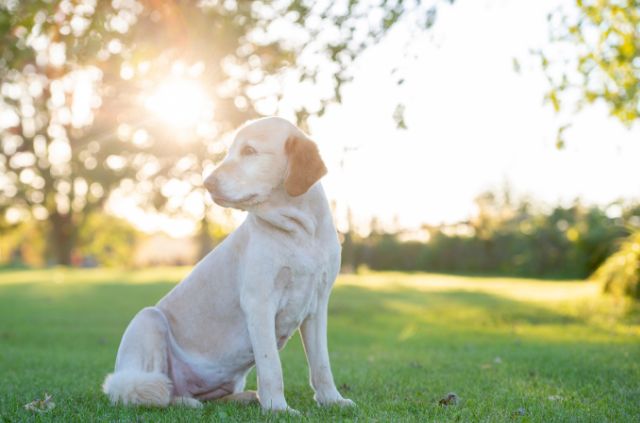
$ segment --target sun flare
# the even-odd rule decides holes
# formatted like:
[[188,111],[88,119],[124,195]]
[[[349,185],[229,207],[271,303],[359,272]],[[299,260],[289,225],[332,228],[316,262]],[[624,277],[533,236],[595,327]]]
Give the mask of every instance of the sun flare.
[[177,128],[182,129],[195,126],[199,123],[205,121],[210,118],[213,112],[213,104],[206,95],[203,87],[193,80],[181,79],[170,79],[159,84],[155,91],[148,96],[145,101],[145,107],[155,114],[161,121]]

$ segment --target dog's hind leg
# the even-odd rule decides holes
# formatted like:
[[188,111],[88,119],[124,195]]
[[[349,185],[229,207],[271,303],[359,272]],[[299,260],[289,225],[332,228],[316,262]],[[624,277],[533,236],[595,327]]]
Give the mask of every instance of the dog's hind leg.
[[169,329],[167,321],[162,311],[155,307],[147,307],[139,312],[130,323],[124,334],[118,351],[114,373],[107,376],[103,385],[103,390],[109,397],[112,403],[121,403],[125,405],[140,405],[164,407],[170,404],[172,397],[172,384],[169,374],[168,339],[169,335]]

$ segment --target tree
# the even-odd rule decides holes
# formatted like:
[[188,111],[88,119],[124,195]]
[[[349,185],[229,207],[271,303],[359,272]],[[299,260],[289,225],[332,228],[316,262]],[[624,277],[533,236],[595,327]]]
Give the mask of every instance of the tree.
[[[566,109],[567,105],[573,103],[578,110],[586,104],[600,102],[605,104],[612,115],[627,126],[631,126],[640,120],[640,3],[636,0],[575,0],[571,9],[560,9],[549,16],[551,39],[562,52],[569,53],[569,58],[558,60],[558,50],[541,52],[542,62],[550,87],[547,97],[557,112]],[[640,256],[633,253],[637,250],[640,227],[629,227],[630,236],[621,244],[619,251],[613,255],[595,272],[594,277],[602,280],[606,291],[640,297],[637,287],[640,270]],[[558,145],[563,146],[562,133],[566,126],[559,130]]]
[[640,230],[623,240],[617,252],[613,253],[599,268],[593,276],[604,284],[604,291],[617,295],[626,295],[636,299],[640,299]]
[[[572,107],[578,110],[589,104],[601,102],[607,106],[611,114],[626,125],[631,125],[640,118],[640,41],[638,29],[640,22],[640,3],[636,0],[575,0],[569,8],[561,8],[548,15],[552,47],[539,53],[549,85],[549,90],[546,97],[557,113]],[[560,128],[559,139],[562,143],[561,135],[564,128]]]
[[[169,1],[165,2],[40,0],[25,2],[8,1],[0,3],[0,121],[2,148],[0,152],[0,213],[12,212],[46,222],[50,260],[67,265],[78,240],[78,230],[92,213],[101,210],[116,188],[134,195],[151,209],[174,213],[195,213],[184,208],[185,200],[203,196],[200,187],[202,175],[223,153],[220,143],[225,134],[249,118],[278,113],[294,116],[303,127],[309,115],[321,115],[329,103],[341,100],[341,87],[352,78],[348,69],[359,53],[382,38],[402,17],[428,29],[435,20],[435,2],[383,0],[378,4],[355,1],[332,1],[320,4],[299,0],[271,3],[244,1]],[[164,107],[187,92],[199,91],[198,102],[178,110]],[[195,209],[198,218],[205,216],[203,208]],[[180,129],[170,131],[170,121]]]

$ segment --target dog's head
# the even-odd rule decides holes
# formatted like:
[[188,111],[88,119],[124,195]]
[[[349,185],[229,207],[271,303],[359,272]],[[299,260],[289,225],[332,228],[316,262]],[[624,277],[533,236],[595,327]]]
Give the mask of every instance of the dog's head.
[[287,194],[293,197],[302,195],[327,172],[316,145],[299,129],[288,121],[280,118],[271,117],[249,122],[238,131],[225,159],[205,181],[205,186],[217,204],[245,210],[262,203],[267,202],[275,189],[283,187]]

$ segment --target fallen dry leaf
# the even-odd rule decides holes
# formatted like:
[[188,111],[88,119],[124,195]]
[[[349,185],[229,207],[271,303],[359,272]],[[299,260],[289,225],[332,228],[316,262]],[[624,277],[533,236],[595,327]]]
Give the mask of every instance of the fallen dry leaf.
[[526,409],[522,407],[520,407],[512,414],[515,416],[525,416],[526,414]]
[[455,393],[451,392],[444,397],[439,400],[438,404],[442,406],[456,405],[458,402],[458,397]]
[[41,413],[47,412],[51,410],[55,407],[55,403],[52,400],[52,396],[46,393],[44,399],[37,399],[25,405],[24,407],[26,410]]

